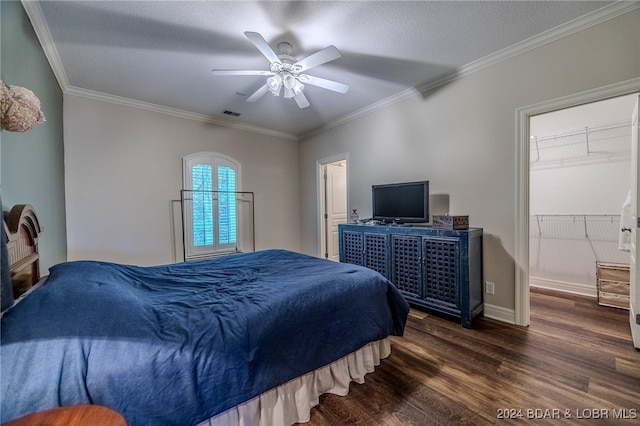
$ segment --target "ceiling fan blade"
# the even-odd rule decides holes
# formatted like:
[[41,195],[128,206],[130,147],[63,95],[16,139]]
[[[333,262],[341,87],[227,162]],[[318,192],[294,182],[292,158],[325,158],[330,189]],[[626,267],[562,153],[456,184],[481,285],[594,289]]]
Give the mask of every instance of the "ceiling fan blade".
[[244,32],[245,36],[256,46],[265,57],[269,60],[270,64],[275,62],[282,64],[281,60],[278,56],[260,34],[256,32]]
[[342,56],[338,49],[335,46],[331,45],[297,62],[294,66],[300,66],[300,71],[304,71],[311,68],[339,58]]
[[345,84],[331,80],[325,79],[304,74],[300,74],[298,78],[303,83],[312,85],[344,94],[349,90],[349,86]]
[[311,105],[310,104],[304,93],[303,94],[302,92],[297,95],[293,97],[300,109],[301,108],[302,109],[307,107]]
[[248,102],[254,102],[258,100],[268,92],[268,86],[269,85],[265,84],[258,89],[250,96],[245,100]]
[[274,75],[274,73],[270,71],[262,70],[221,70],[213,69],[212,72],[214,75],[223,76],[251,75],[258,75],[263,76]]

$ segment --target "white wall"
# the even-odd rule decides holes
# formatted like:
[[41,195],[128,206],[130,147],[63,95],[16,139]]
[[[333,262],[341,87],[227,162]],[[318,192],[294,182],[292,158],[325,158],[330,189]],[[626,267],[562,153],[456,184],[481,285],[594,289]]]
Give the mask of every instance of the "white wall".
[[300,250],[298,151],[297,141],[246,131],[70,95],[64,95],[65,148],[65,169],[68,259],[94,259],[142,265],[170,263],[174,261],[171,214],[171,200],[179,200],[182,183],[182,157],[188,154],[204,151],[215,151],[232,157],[242,164],[242,190],[255,192],[256,249],[277,248]]
[[314,255],[317,251],[317,202],[315,164],[316,160],[343,153],[349,153],[348,173],[350,208],[358,208],[363,218],[370,209],[371,184],[396,181],[430,179],[432,192],[450,194],[450,214],[469,214],[471,226],[484,227],[484,279],[496,282],[496,295],[485,295],[485,303],[512,311],[515,305],[515,230],[517,195],[516,190],[517,167],[516,152],[516,109],[544,101],[635,78],[640,77],[640,52],[637,48],[640,37],[640,12],[636,10],[470,74],[422,95],[413,97],[304,140],[301,145],[302,213],[302,239],[304,251]]
[[[560,156],[566,150],[568,160],[563,163],[555,161],[532,161],[530,177],[530,214],[618,214],[629,189],[631,143],[630,138],[630,126],[627,128],[606,131],[606,144],[601,151],[596,147],[605,132],[596,132],[591,135],[591,154],[587,154],[582,136],[561,138],[553,149]],[[558,134],[562,135],[566,130],[579,129],[617,122],[630,121],[635,95],[629,95],[532,117],[530,121],[530,135]]]
[[530,185],[530,214],[619,214],[623,202],[629,190],[630,159],[591,164],[532,170]]

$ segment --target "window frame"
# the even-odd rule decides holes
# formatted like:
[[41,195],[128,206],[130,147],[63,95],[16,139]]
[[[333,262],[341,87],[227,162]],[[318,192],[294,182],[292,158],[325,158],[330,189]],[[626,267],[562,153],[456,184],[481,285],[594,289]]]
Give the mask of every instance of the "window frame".
[[[236,204],[235,208],[236,232],[236,241],[229,243],[219,243],[218,208],[217,195],[223,192],[218,190],[218,167],[228,167],[235,171],[235,188],[234,195],[241,191],[241,166],[239,162],[231,157],[215,152],[199,152],[183,157],[183,189],[187,191],[187,196],[183,198],[183,222],[184,250],[185,260],[208,257],[236,252],[242,238],[242,228],[239,218],[240,205]],[[212,213],[214,224],[212,244],[200,245],[196,246],[194,243],[193,202],[184,203],[185,199],[192,199],[193,192],[192,177],[192,171],[196,165],[206,165],[211,166],[212,178]]]

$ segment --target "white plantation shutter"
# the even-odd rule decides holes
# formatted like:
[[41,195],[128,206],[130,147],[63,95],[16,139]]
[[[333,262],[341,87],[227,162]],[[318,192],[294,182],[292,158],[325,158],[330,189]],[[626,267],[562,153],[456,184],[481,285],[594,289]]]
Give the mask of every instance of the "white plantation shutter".
[[192,189],[195,191],[191,194],[192,202],[192,212],[191,216],[193,225],[193,245],[198,247],[212,245],[214,240],[213,235],[213,206],[212,201],[213,197],[212,190],[212,166],[207,164],[195,164],[191,170]]
[[237,214],[236,197],[235,193],[236,189],[236,173],[234,169],[224,166],[217,167],[218,177],[218,244],[233,244],[237,243]]
[[196,257],[212,255],[236,250],[238,243],[238,209],[236,193],[239,189],[239,176],[240,164],[231,158],[217,153],[205,152],[187,156],[183,158],[184,172],[183,184],[184,189],[188,190],[184,207],[185,232],[186,236],[185,247],[187,257]]

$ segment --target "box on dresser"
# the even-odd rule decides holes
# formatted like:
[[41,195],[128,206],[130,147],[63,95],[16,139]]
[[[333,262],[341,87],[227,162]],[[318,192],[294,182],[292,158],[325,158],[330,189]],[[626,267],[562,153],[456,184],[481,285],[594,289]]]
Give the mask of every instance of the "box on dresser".
[[449,215],[432,215],[432,223],[434,228],[454,230],[465,230],[469,228],[469,216],[463,216],[457,215],[453,216]]

